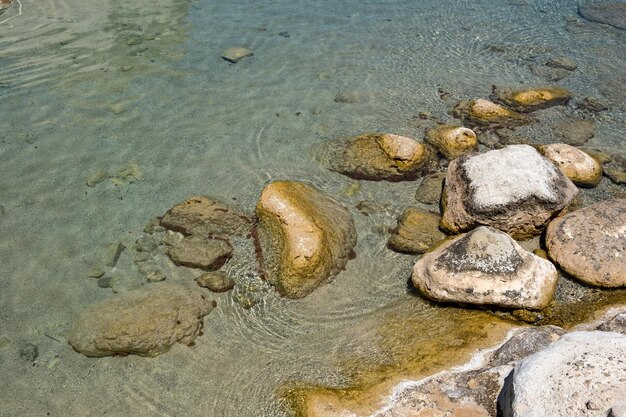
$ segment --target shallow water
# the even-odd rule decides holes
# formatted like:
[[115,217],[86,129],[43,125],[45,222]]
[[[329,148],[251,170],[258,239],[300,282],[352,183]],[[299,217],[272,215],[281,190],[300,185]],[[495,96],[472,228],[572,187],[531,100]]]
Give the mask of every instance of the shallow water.
[[[392,253],[385,248],[385,232],[405,206],[414,205],[415,183],[357,182],[324,169],[310,156],[309,148],[323,140],[374,130],[423,137],[420,111],[449,122],[450,101],[440,99],[438,89],[448,92],[452,100],[488,96],[492,85],[509,86],[551,84],[531,72],[528,65],[542,65],[552,56],[569,56],[579,68],[557,83],[571,90],[577,99],[594,96],[610,104],[610,109],[596,117],[597,134],[587,145],[626,157],[623,144],[626,32],[583,20],[576,13],[577,1],[556,0],[464,1],[259,1],[165,0],[142,2],[61,0],[45,2],[22,1],[22,15],[17,16],[17,3],[0,15],[0,32],[0,203],[5,209],[0,218],[0,354],[2,415],[135,415],[286,416],[292,413],[277,392],[291,382],[338,387],[352,385],[364,371],[348,359],[357,358],[370,369],[411,362],[404,349],[377,330],[389,310],[396,326],[405,319],[433,323],[420,329],[432,343],[443,327],[462,339],[464,319],[470,320],[477,312],[456,312],[466,318],[457,320],[409,292],[407,282],[414,257]],[[251,212],[264,185],[272,179],[304,180],[339,198],[354,214],[359,236],[357,256],[336,279],[301,301],[286,301],[267,291],[259,305],[245,311],[228,295],[215,296],[220,306],[205,319],[204,333],[193,348],[179,345],[154,360],[138,357],[90,359],[76,353],[65,343],[69,324],[83,307],[112,294],[85,274],[110,242],[122,241],[128,246],[117,269],[135,275],[132,246],[149,220],[191,195],[204,194],[227,200]],[[555,141],[550,128],[573,114],[557,108],[539,112],[539,123],[519,131],[536,143]],[[105,181],[91,188],[85,185],[88,176],[101,169],[114,174],[135,162],[143,174],[143,181]],[[254,50],[254,55],[233,65],[219,58],[222,51],[237,44]],[[583,194],[586,203],[625,192],[604,178],[599,188]],[[34,365],[18,355],[25,342],[38,346],[39,355]],[[242,265],[228,265],[226,269],[242,283],[249,273]],[[338,92],[354,98],[352,103],[335,102]],[[368,216],[355,208],[363,200],[368,201]],[[406,308],[406,318],[396,312]]]

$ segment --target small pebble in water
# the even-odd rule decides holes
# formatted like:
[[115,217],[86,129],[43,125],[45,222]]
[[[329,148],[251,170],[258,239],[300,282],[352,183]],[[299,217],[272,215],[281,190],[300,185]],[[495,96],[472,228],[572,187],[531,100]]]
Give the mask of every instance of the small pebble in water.
[[99,264],[94,264],[90,266],[88,272],[87,271],[87,276],[93,278],[98,278],[102,277],[105,273],[106,272],[103,265]]
[[281,31],[283,32],[279,32],[279,36],[287,38],[291,36],[290,35],[289,32],[285,31]]
[[104,170],[100,169],[95,172],[89,176],[86,182],[86,185],[90,187],[94,187],[98,184],[109,178],[109,174]]
[[126,66],[122,66],[121,69],[123,72],[127,72],[133,69],[133,66],[129,65],[124,65]]
[[128,37],[126,41],[126,45],[131,46],[138,45],[142,43],[144,37],[136,35],[131,35],[133,36]]
[[34,362],[37,358],[39,354],[37,346],[31,343],[26,343],[20,348],[19,353],[20,358],[28,362]]

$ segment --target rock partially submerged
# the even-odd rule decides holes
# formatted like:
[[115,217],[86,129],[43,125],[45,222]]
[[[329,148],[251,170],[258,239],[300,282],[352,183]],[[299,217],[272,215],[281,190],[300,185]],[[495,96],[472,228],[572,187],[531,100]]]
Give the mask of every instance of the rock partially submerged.
[[617,333],[596,331],[591,332],[581,331],[566,334],[547,348],[528,357],[519,362],[504,388],[499,406],[503,417],[558,417],[585,416],[596,417],[621,416],[626,410],[626,360],[626,336]]
[[424,253],[435,244],[445,239],[446,235],[439,230],[440,215],[414,207],[407,207],[398,220],[398,224],[388,241],[388,246],[392,249],[400,252],[418,254]]
[[557,218],[550,223],[546,232],[546,244],[549,256],[565,271],[576,278],[590,285],[605,287],[626,287],[626,199],[616,199],[595,204]]
[[474,131],[465,127],[446,125],[441,125],[427,132],[426,141],[432,145],[443,155],[450,160],[454,159],[462,155],[479,150],[477,137]]
[[83,311],[74,323],[69,336],[69,343],[78,351],[87,356],[104,356],[116,354],[137,354],[147,356],[154,356],[163,353],[176,343],[191,344],[201,330],[203,318],[215,307],[215,302],[209,299],[206,292],[198,287],[165,282],[146,285],[139,289],[127,292],[94,304]]
[[566,105],[571,98],[571,94],[568,90],[558,87],[544,87],[529,89],[510,90],[508,89],[500,89],[494,86],[490,98],[495,101],[501,103],[510,108],[517,111],[526,113],[559,105]]
[[569,204],[578,192],[576,187],[551,161],[544,157],[532,147],[527,145],[512,145],[498,150],[493,150],[477,155],[467,155],[452,161],[449,166],[444,189],[445,207],[441,225],[444,229],[456,233],[469,230],[478,225],[488,225],[508,233],[519,240],[539,234],[550,220]]
[[483,99],[475,99],[477,100],[462,101],[455,106],[452,111],[452,115],[459,118],[465,123],[471,126],[515,126],[527,124],[535,120],[527,115],[515,112],[491,101]]
[[543,309],[550,303],[556,289],[558,274],[555,267],[550,262],[524,250],[506,234],[487,227],[478,227],[472,231],[443,243],[435,250],[423,256],[414,266],[412,278],[413,284],[426,296],[436,301],[488,305],[511,308]]
[[348,210],[340,204],[313,187],[303,183],[290,181],[276,181],[265,187],[256,208],[256,212],[259,219],[258,232],[259,241],[262,252],[262,262],[268,281],[276,287],[279,292],[290,298],[302,298],[342,270],[353,253],[353,248],[356,243],[356,231],[352,216]]
[[602,166],[598,161],[586,153],[570,145],[564,144],[550,144],[548,145],[543,145],[539,147],[540,152],[549,159],[575,184],[582,187],[595,187],[600,183],[603,171]]
[[356,179],[397,181],[410,180],[416,179],[433,171],[436,164],[436,151],[429,145],[411,138],[388,133],[366,133],[358,136],[323,142],[315,148],[316,158],[323,164],[332,170]]

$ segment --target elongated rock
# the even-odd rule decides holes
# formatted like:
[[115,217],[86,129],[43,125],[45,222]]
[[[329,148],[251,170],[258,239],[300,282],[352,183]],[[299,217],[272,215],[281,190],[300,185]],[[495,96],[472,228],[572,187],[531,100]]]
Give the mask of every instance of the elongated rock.
[[568,90],[558,87],[543,87],[528,89],[508,90],[510,89],[499,89],[494,85],[490,98],[495,101],[501,103],[514,110],[525,113],[547,108],[558,105],[564,105],[568,103],[571,98],[571,94]]
[[530,116],[513,111],[491,101],[483,99],[475,99],[477,100],[462,101],[456,105],[452,111],[452,115],[459,118],[465,123],[471,126],[516,126],[529,123],[534,120]]
[[449,166],[444,189],[445,208],[441,224],[444,229],[456,233],[469,230],[478,225],[488,225],[508,233],[515,238],[524,239],[541,233],[549,221],[571,202],[578,191],[575,185],[550,161],[529,145],[511,145],[502,149],[489,151],[478,155],[467,155],[452,161]]
[[311,292],[321,284],[328,281],[344,268],[356,243],[356,232],[352,216],[347,209],[340,204],[313,187],[303,183],[291,181],[276,181],[265,187],[256,208],[256,212],[259,219],[258,235],[261,248],[263,265],[268,281],[275,286],[280,293],[290,298],[302,298]]
[[194,341],[202,326],[202,320],[215,306],[215,302],[209,299],[205,291],[196,286],[164,282],[144,285],[141,289],[129,291],[93,305],[84,310],[74,323],[69,336],[69,343],[78,351],[87,356],[105,356],[120,353],[129,353],[147,356],[155,356],[167,351],[175,343],[189,344]]
[[539,147],[540,152],[549,159],[575,184],[582,187],[595,187],[600,183],[603,171],[601,163],[583,151],[570,145],[557,143],[546,145]]
[[552,263],[524,250],[506,234],[487,227],[478,227],[472,231],[443,243],[435,250],[424,255],[413,267],[412,283],[426,296],[436,301],[498,306],[508,308],[542,309],[550,303],[556,289],[558,274]]

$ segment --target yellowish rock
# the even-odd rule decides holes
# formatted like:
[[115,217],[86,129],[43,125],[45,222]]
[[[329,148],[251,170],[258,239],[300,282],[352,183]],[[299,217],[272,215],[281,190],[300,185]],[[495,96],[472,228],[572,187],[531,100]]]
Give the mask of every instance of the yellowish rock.
[[256,208],[256,212],[259,219],[258,236],[262,252],[262,261],[267,280],[275,286],[280,293],[290,298],[302,298],[343,269],[353,252],[352,250],[356,243],[356,232],[352,216],[348,210],[340,204],[313,187],[303,183],[290,181],[276,181],[265,187]]
[[577,185],[583,187],[594,187],[598,185],[601,180],[603,171],[601,162],[579,149],[567,144],[550,144],[539,147],[540,152],[549,159],[573,182]]
[[451,160],[470,152],[476,151],[478,147],[477,137],[474,131],[468,128],[448,125],[441,125],[427,132],[426,141],[432,145],[442,154],[447,158]]
[[529,112],[554,106],[567,104],[571,98],[571,93],[565,89],[557,87],[544,87],[529,89],[512,90],[504,89],[499,89],[494,86],[492,94],[490,98],[495,101],[499,102],[514,110],[521,112]]
[[414,207],[408,207],[398,220],[398,226],[393,232],[388,241],[388,246],[392,249],[400,252],[420,254],[429,250],[432,246],[446,238],[446,236],[439,228],[439,223],[442,217],[437,213],[431,212]]
[[484,99],[475,99],[477,100],[463,101],[455,106],[452,112],[453,116],[461,118],[465,122],[471,125],[475,125],[486,126],[490,125],[511,126],[523,125],[534,121],[531,117],[508,109],[491,101]]
[[253,51],[246,48],[240,47],[232,47],[227,49],[222,53],[221,57],[226,60],[230,62],[235,63],[244,58],[253,55]]

